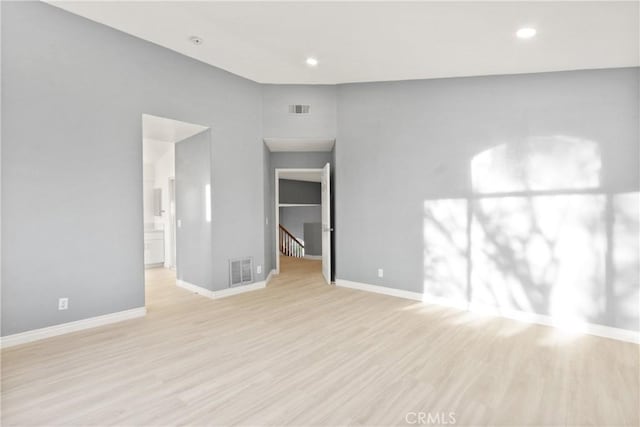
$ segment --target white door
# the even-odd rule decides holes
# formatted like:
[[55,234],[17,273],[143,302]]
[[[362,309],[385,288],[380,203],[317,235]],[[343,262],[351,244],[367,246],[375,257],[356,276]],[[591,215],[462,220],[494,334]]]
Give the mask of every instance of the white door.
[[323,169],[321,184],[321,188],[322,230],[322,269],[323,275],[327,283],[331,283],[331,217],[330,194],[330,165],[328,162]]

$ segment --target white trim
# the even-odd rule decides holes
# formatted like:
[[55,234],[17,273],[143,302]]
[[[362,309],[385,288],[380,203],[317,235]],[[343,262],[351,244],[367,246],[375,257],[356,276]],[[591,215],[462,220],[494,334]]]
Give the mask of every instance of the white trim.
[[413,300],[422,301],[422,294],[414,292],[381,286],[362,283],[340,279],[335,279],[336,286],[343,287],[376,293],[402,298]]
[[212,299],[215,298],[214,292],[210,290],[190,283],[179,279],[175,281],[177,286],[192,292]]
[[279,207],[283,208],[290,207],[318,207],[322,205],[320,204],[280,204]]
[[316,172],[321,174],[324,169],[320,168],[275,168],[275,183],[274,181],[275,204],[274,227],[275,231],[274,238],[275,249],[276,265],[275,274],[280,274],[280,258],[279,235],[279,208],[282,206],[279,202],[279,188],[280,172]]
[[322,256],[320,255],[304,255],[303,259],[314,260],[322,260]]
[[324,165],[321,177],[321,249],[322,261],[321,266],[322,274],[327,284],[332,284],[332,265],[333,261],[332,246],[332,234],[331,203],[331,164],[328,162]]
[[265,280],[266,284],[268,285],[268,283],[273,279],[273,275],[274,276],[277,274],[275,269],[272,269],[269,273],[266,279]]
[[165,266],[164,262],[162,263],[156,263],[150,264],[146,264],[145,263],[144,268],[147,269],[164,268]]
[[279,176],[280,172],[277,167],[275,170],[275,181],[274,185],[275,203],[275,212],[274,216],[275,220],[273,225],[275,230],[274,233],[275,254],[276,262],[276,274],[280,274],[280,251],[279,238],[280,234],[279,225],[279,204]]
[[214,298],[221,298],[234,295],[240,294],[246,292],[266,288],[266,281],[261,281],[245,285],[223,289],[224,290],[218,290],[214,291]]
[[39,340],[79,331],[141,317],[146,315],[146,307],[139,307],[132,309],[65,323],[6,336],[0,339],[0,348],[6,348]]
[[255,290],[266,288],[267,280],[239,286],[214,291],[180,280],[176,281],[177,286],[211,299],[216,299],[239,294]]
[[527,323],[543,325],[559,329],[578,334],[587,334],[629,342],[633,343],[640,344],[640,332],[623,329],[580,321],[568,322],[554,318],[550,316],[510,309],[504,309],[484,304],[472,303],[469,306],[468,311],[479,314],[506,318]]
[[503,309],[487,305],[439,297],[434,297],[421,293],[374,285],[340,279],[336,279],[336,286],[348,288],[418,301],[425,303],[449,307],[478,314],[487,315],[506,318],[527,323],[543,325],[572,332],[593,335],[623,341],[640,344],[640,332],[584,322],[566,323],[550,316],[510,309]]

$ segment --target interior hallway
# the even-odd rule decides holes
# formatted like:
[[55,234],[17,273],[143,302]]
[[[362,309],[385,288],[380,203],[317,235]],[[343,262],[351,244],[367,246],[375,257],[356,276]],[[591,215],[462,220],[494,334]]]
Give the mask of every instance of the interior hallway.
[[297,279],[308,279],[321,280],[324,284],[324,280],[322,276],[322,262],[320,259],[316,260],[315,259],[299,258],[280,255],[280,278],[283,279],[291,275]]
[[68,424],[133,425],[212,424],[273,425],[405,425],[408,412],[455,413],[456,425],[506,424],[537,425],[638,425],[638,345],[589,336],[570,337],[550,328],[500,318],[482,317],[446,308],[324,284],[317,261],[282,258],[283,274],[271,281],[267,288],[213,301],[177,287],[172,270],[147,270],[147,317],[2,350],[2,425],[45,425]]

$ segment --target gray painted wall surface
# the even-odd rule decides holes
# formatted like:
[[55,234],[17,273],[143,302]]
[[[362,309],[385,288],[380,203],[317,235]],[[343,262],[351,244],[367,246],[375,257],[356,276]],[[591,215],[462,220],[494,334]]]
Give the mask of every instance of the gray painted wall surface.
[[[552,302],[587,296],[580,310],[590,322],[638,330],[638,250],[637,233],[639,68],[625,69],[342,85],[337,87],[263,86],[39,2],[2,2],[2,16],[2,335],[9,334],[138,307],[144,304],[141,113],[148,113],[212,127],[212,289],[227,287],[229,258],[253,256],[257,265],[274,266],[274,168],[279,167],[322,167],[327,161],[342,168],[334,179],[338,278],[421,292],[458,301],[477,301],[549,315],[564,311]],[[477,154],[503,144],[516,165],[554,158],[551,141],[560,146],[587,147],[568,156],[599,170],[597,184],[584,191],[573,188],[549,188],[553,200],[529,190],[489,197],[472,190],[470,164]],[[560,211],[561,204],[572,215],[562,228],[577,233],[560,244],[577,240],[588,251],[573,259],[593,261],[584,279],[586,289],[566,289],[562,299],[549,286],[558,283],[543,274],[522,272],[542,268],[516,245],[532,231],[532,218],[549,224],[547,214]],[[261,137],[319,137],[338,129],[335,156],[331,153],[266,153]],[[280,114],[289,103],[310,103],[315,114],[302,119]],[[491,299],[490,291],[520,291],[505,303]],[[70,297],[70,310],[57,311],[57,298]],[[496,290],[486,286],[492,274],[507,287]],[[553,250],[552,262],[561,269],[564,253]],[[512,218],[526,225],[524,235],[504,218]],[[382,280],[376,276],[377,268],[385,268]],[[459,263],[449,270],[444,259]],[[495,250],[507,258],[492,259]],[[510,242],[496,244],[491,236]],[[497,165],[506,168],[495,151]]]
[[210,130],[175,144],[175,153],[176,218],[180,225],[176,230],[177,279],[208,289],[212,289],[212,267],[211,263],[212,239],[211,223],[206,220],[206,196],[207,186],[211,186],[211,135]]
[[303,224],[303,232],[305,240],[305,255],[320,256],[322,255],[322,226],[321,222],[313,223],[309,223],[307,222]]
[[280,207],[280,224],[282,225],[288,230],[297,238],[306,241],[306,237],[304,235],[304,223],[317,223],[321,222],[321,210],[320,206],[298,206],[294,207]]
[[[212,287],[216,289],[228,286],[228,258],[253,255],[256,264],[264,263],[263,165],[261,133],[261,87],[257,84],[134,37],[39,2],[2,2],[2,329],[4,335],[144,306],[141,114],[148,113],[212,127],[212,182],[213,204]],[[69,297],[69,310],[57,311],[58,297]]]
[[[263,136],[268,137],[291,138],[301,137],[306,138],[335,138],[336,132],[336,86],[328,85],[263,85],[262,89],[263,99],[262,103],[263,109]],[[310,104],[310,114],[297,115],[288,113],[288,107],[292,104]]]
[[[523,75],[343,85],[338,88],[339,115],[336,161],[340,168],[337,194],[337,278],[430,294],[460,302],[469,300],[556,317],[568,312],[559,302],[580,299],[583,306],[570,308],[589,322],[630,329],[638,329],[638,242],[611,241],[612,234],[628,235],[637,229],[637,204],[620,193],[639,191],[639,68]],[[559,198],[547,200],[531,191],[515,191],[515,198],[497,197],[490,199],[472,191],[470,165],[476,154],[505,143],[508,152],[529,152],[529,157],[516,157],[502,165],[497,154],[485,172],[490,174],[513,165],[537,164],[530,171],[537,180],[556,178],[564,184],[545,186]],[[562,167],[543,168],[564,146],[576,148],[566,160],[587,175],[598,169],[596,184],[564,179],[576,171]],[[554,235],[543,227],[572,231],[573,239],[559,234],[560,246],[550,249],[551,244],[534,233],[536,220],[548,238]],[[568,276],[568,281],[543,269],[545,264]],[[519,245],[529,245],[540,253],[532,257]],[[468,260],[474,264],[471,287],[467,275]],[[492,280],[505,285],[505,289],[490,288]],[[570,214],[564,222],[548,215]],[[580,184],[591,189],[581,199]],[[384,268],[384,278],[377,278],[377,268]],[[566,289],[574,278],[577,288]],[[616,203],[627,206],[618,213]],[[524,224],[524,232],[513,225]],[[471,254],[466,242],[471,237]],[[514,174],[525,171],[518,166]],[[617,216],[628,220],[613,221]],[[615,245],[607,252],[606,244]]]
[[[276,152],[270,154],[270,162],[269,191],[270,193],[268,215],[270,224],[275,224],[275,168],[321,168],[328,163],[332,164],[333,158],[331,152]],[[275,226],[268,227],[269,235],[265,237],[265,245],[270,248],[270,254],[271,264],[269,269],[275,269],[276,258],[275,239]]]
[[281,204],[321,204],[321,184],[316,182],[310,182],[284,179],[280,179],[280,187],[279,196]]

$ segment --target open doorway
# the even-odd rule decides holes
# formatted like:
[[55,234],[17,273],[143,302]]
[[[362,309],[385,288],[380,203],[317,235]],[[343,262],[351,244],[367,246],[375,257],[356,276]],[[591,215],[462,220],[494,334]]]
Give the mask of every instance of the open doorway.
[[309,269],[314,264],[322,273],[327,283],[331,283],[331,242],[330,167],[327,163],[323,169],[293,169],[279,168],[275,170],[275,219],[276,269],[277,273],[300,267],[306,262],[305,268]]
[[[158,295],[161,288],[176,285],[176,277],[180,277],[179,272],[180,266],[178,262],[180,255],[179,244],[178,246],[180,220],[177,214],[177,210],[180,188],[176,181],[189,183],[188,176],[179,177],[180,171],[176,166],[180,150],[177,150],[177,144],[185,144],[195,136],[209,129],[208,127],[161,117],[143,114],[142,121],[143,170],[144,258],[146,299],[148,304],[150,295],[149,290],[151,284]],[[209,167],[203,167],[206,173],[210,173]],[[186,216],[190,212],[184,212]]]

